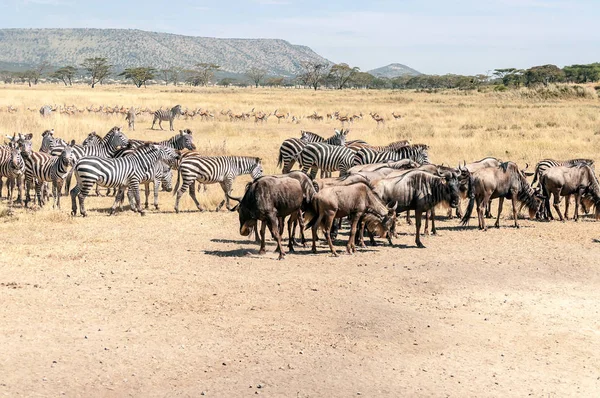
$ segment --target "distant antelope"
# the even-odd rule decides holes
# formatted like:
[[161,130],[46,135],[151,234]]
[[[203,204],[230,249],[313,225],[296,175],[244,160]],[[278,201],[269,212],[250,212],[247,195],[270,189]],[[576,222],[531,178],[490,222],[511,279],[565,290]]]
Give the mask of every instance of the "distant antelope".
[[277,119],[279,124],[281,120],[282,119],[287,119],[289,116],[289,111],[286,116],[286,114],[278,113],[278,109],[276,109],[273,113],[273,114]]
[[336,119],[340,121],[342,123],[342,127],[343,127],[345,123],[349,122],[352,123],[353,119],[347,116],[349,115],[341,116],[337,111],[335,115],[336,117]]
[[260,112],[259,112],[255,114],[255,123],[262,122],[260,123],[266,122],[271,115],[272,114],[267,114]]
[[392,112],[392,115],[396,121],[397,120],[400,119],[402,116],[399,114],[394,113],[396,112]]
[[384,118],[380,116],[376,113],[375,114],[371,113],[370,112],[370,116],[377,122],[377,126],[381,125],[379,124],[384,124],[385,122]]

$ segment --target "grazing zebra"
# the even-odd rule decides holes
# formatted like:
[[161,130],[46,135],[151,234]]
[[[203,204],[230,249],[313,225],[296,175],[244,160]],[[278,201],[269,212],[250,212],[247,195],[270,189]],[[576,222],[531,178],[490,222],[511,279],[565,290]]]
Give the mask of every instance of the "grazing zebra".
[[169,121],[170,125],[170,130],[174,132],[173,123],[174,118],[184,114],[182,110],[181,105],[177,105],[170,110],[165,110],[161,109],[154,111],[154,116],[153,123],[151,129],[154,129],[154,125],[158,120],[160,129],[163,130],[162,125],[161,126],[162,121]]
[[324,172],[340,171],[340,176],[346,175],[347,171],[352,167],[352,163],[355,152],[350,149],[343,146],[332,145],[323,143],[310,143],[305,146],[300,155],[300,161],[302,165],[302,171],[308,174],[308,170],[311,169],[310,176],[313,180],[316,176],[317,169],[321,169]]
[[39,112],[42,117],[47,117],[51,115],[52,111],[52,107],[48,105],[45,105],[40,108]]
[[306,131],[301,131],[301,139],[291,138],[284,140],[279,149],[278,168],[283,164],[282,174],[288,174],[297,160],[299,160],[299,156],[306,144],[314,142],[320,142],[335,145],[344,145],[346,136],[350,130],[335,130],[334,135],[326,139],[314,133]]
[[136,111],[134,107],[131,107],[127,113],[125,119],[128,123],[128,127],[129,129],[134,131],[135,129],[135,123]]
[[558,161],[551,159],[545,159],[537,163],[535,170],[534,178],[531,185],[533,186],[536,182],[540,181],[541,176],[550,168],[554,167],[563,166],[587,165],[594,169],[594,160],[588,159],[574,159],[563,161]]
[[1,195],[1,177],[7,177],[7,189],[8,187],[7,198],[11,205],[12,201],[14,185],[16,184],[18,188],[18,194],[17,201],[20,203],[22,199],[23,183],[23,178],[25,171],[25,164],[20,150],[15,143],[11,142],[8,147],[8,150],[4,149],[0,152],[0,197]]
[[[79,145],[74,145],[72,149],[74,163],[77,163],[81,159],[85,157],[91,156],[109,158],[114,157],[118,150],[128,145],[129,140],[121,131],[120,127],[113,127],[104,137],[100,139],[97,145],[91,145],[87,146]],[[72,173],[69,173],[66,178],[65,183],[65,196],[69,192]],[[96,193],[100,196],[98,189]]]
[[379,151],[369,148],[363,148],[356,152],[353,161],[353,166],[360,165],[378,163],[383,163],[389,161],[398,161],[404,159],[409,159],[418,163],[424,164],[428,164],[429,162],[427,151],[428,145],[417,144],[398,148],[397,150],[391,151],[377,152]]
[[68,172],[68,168],[72,163],[72,148],[68,146],[62,151],[61,156],[54,156],[41,152],[33,152],[23,151],[22,153],[25,163],[25,175],[26,187],[25,208],[31,200],[29,191],[33,184],[35,187],[35,192],[39,207],[42,207],[45,203],[42,197],[42,184],[45,182],[52,182],[53,186],[52,192],[54,199],[54,203],[53,207],[58,207],[60,210],[60,197],[63,181]]
[[[159,210],[158,197],[161,186],[168,192],[172,192],[172,177],[173,175],[171,167],[163,161],[157,161],[148,174],[146,174],[140,182],[145,185],[145,199],[144,208],[149,209],[149,186],[152,181],[154,187],[154,206],[156,210]],[[115,200],[118,204],[121,211],[122,209],[122,205],[126,188],[121,186]],[[135,210],[133,199],[134,201],[133,194],[128,190],[128,197],[132,210]]]
[[199,183],[208,184],[219,183],[225,194],[225,199],[217,206],[216,211],[219,211],[224,204],[226,204],[227,209],[231,209],[230,202],[233,180],[238,176],[242,174],[251,174],[252,178],[255,179],[263,175],[263,171],[260,158],[255,157],[235,156],[225,156],[213,157],[203,156],[196,152],[190,152],[183,154],[179,162],[177,180],[175,188],[176,195],[175,211],[179,213],[179,202],[184,192],[189,188],[189,192],[197,207],[200,211],[204,211],[196,197],[195,190],[195,184],[197,180]]
[[[102,186],[115,188],[128,187],[135,200],[135,205],[131,206],[143,215],[145,214],[144,210],[141,205],[139,185],[152,171],[157,162],[162,161],[169,163],[178,158],[180,154],[173,149],[165,146],[148,143],[140,147],[131,155],[119,158],[108,158],[93,156],[87,156],[80,159],[73,168],[77,181],[77,186],[72,189],[70,193],[72,202],[72,215],[77,215],[77,197],[79,200],[80,212],[83,217],[87,215],[84,202],[94,184]],[[111,216],[113,214],[117,204],[116,200],[110,211]]]

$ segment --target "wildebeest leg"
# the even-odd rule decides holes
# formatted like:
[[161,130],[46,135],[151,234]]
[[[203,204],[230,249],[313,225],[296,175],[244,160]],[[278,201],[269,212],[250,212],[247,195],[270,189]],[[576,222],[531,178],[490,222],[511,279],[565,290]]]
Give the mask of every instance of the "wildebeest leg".
[[[259,255],[265,254],[266,250],[265,249],[265,242],[266,228],[267,224],[266,221],[261,221],[260,234],[260,244]],[[257,228],[258,226],[254,227]]]
[[485,217],[488,218],[493,218],[493,216],[491,212],[491,207],[492,201],[493,200],[489,199],[486,209]]
[[553,204],[554,208],[558,214],[559,218],[560,221],[564,221],[563,215],[561,214],[559,206],[561,198],[560,197],[560,192],[562,189],[562,188],[558,190],[557,190],[553,193],[554,197],[554,199]]
[[295,227],[295,217],[292,213],[289,218],[287,223],[288,229],[288,250],[290,253],[295,251],[294,248]]
[[[575,208],[574,221],[578,221],[579,211],[579,204],[581,200],[582,192],[583,191],[579,190],[578,191],[575,195]],[[566,218],[566,213],[565,216]]]
[[199,211],[203,211],[204,210],[200,204],[196,197],[196,188],[195,190],[196,181],[193,181],[189,186],[189,193],[194,202],[196,206]]
[[425,213],[425,222],[424,235],[429,235],[429,223],[430,213],[431,212],[427,211]]
[[437,235],[437,231],[435,225],[435,208],[432,208],[430,212],[430,216],[431,220],[432,229],[431,231],[432,235]]
[[337,257],[338,255],[337,251],[334,249],[331,236],[331,228],[333,223],[335,219],[335,215],[336,211],[331,214],[329,211],[325,218],[324,227],[324,232],[331,251],[333,255]]
[[565,198],[565,209],[564,216],[565,220],[568,220],[568,216],[570,204],[571,195],[566,195]]
[[347,252],[350,254],[356,252],[355,240],[359,218],[360,218],[359,215],[355,214],[356,215],[351,216],[351,227],[350,234],[347,245]]
[[274,215],[270,215],[267,220],[269,229],[273,238],[276,240],[279,253],[278,259],[280,260],[284,259],[285,253],[283,247],[281,243],[281,236],[279,233],[278,219]]
[[418,248],[425,248],[420,239],[420,231],[422,215],[422,210],[416,208],[415,213],[415,221],[416,233],[416,237],[415,241]]
[[412,225],[412,223],[410,219],[410,210],[407,210],[406,215],[406,221],[407,225]]
[[304,223],[303,215],[301,210],[298,210],[297,220],[296,221],[294,225],[294,236],[295,234],[296,223],[299,225],[300,229],[301,243],[303,247],[306,247],[306,239],[304,233],[305,226]]
[[499,222],[503,205],[504,199],[504,197],[500,197],[499,199],[498,212],[496,221],[494,226],[496,227],[494,228],[499,228],[500,226]]
[[316,240],[318,239],[317,234],[318,228],[322,221],[323,217],[321,213],[320,213],[315,217],[317,217],[317,221],[313,224],[312,229],[312,252],[315,253],[317,252],[316,247]]
[[477,208],[479,224],[479,229],[485,231],[486,229],[485,223],[484,212],[487,206],[487,202],[488,198],[484,197],[480,202],[478,198]]
[[518,222],[517,201],[517,192],[514,192],[511,199],[512,199],[512,205],[514,222],[514,226],[515,228],[519,228]]

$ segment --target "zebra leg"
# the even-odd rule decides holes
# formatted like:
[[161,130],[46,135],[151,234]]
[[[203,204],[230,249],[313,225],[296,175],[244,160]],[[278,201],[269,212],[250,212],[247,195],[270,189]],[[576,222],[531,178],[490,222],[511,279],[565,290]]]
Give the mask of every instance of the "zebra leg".
[[80,191],[79,187],[77,186],[76,185],[70,192],[72,203],[72,216],[76,216],[77,212],[77,201],[76,197],[77,197]]
[[[3,180],[1,176],[0,175],[0,198],[1,200],[2,196]],[[6,182],[7,188],[7,200],[8,198],[8,191],[10,190],[9,185],[9,183],[10,177],[7,177],[7,184]]]
[[232,178],[228,178],[221,182],[220,183],[221,187],[225,194],[225,199],[217,206],[216,211],[218,212],[222,208],[223,204],[226,204],[226,209],[231,210],[230,202],[229,197],[231,193],[232,189],[232,184],[233,180]]
[[173,119],[170,119],[170,131],[174,131],[173,123]]
[[71,181],[73,170],[72,168],[67,174],[65,178],[65,190],[64,195],[67,196],[69,195],[70,189]]
[[35,184],[35,196],[37,200],[38,205],[40,208],[43,207],[43,201],[42,194],[43,186],[43,182],[37,180]]
[[161,130],[165,130],[162,128],[162,119],[159,119],[159,126]]
[[61,180],[57,180],[53,182],[53,193],[54,203],[53,208],[56,207],[60,210],[60,199],[62,191],[62,185],[63,181]]
[[17,203],[20,204],[22,204],[23,200],[23,194],[25,181],[24,183],[24,177],[25,176],[21,175],[17,177],[16,180],[18,191]]
[[176,193],[176,200],[175,204],[174,209],[176,213],[179,213],[179,203],[182,196],[186,190],[190,187],[189,183],[188,183],[184,180],[181,187],[180,187]]
[[134,180],[130,182],[129,189],[135,199],[137,209],[140,214],[140,215],[144,216],[146,211],[142,208],[141,203],[139,184],[139,181],[135,180]]
[[[158,200],[161,183],[160,181],[155,181],[154,184],[154,204],[155,210],[159,210],[159,204]],[[148,208],[148,202],[149,184],[147,184],[146,187],[146,208]]]
[[201,205],[197,199],[195,190],[196,192],[195,184],[196,186],[196,181],[194,181],[190,184],[189,189],[189,193],[195,204],[198,210],[202,212],[204,210]]
[[156,121],[156,116],[153,120],[151,129],[154,130],[155,123]]
[[[96,196],[98,197],[102,197],[105,195],[102,195],[100,191],[100,188],[97,183],[96,186],[96,190],[95,188]],[[108,196],[108,192],[107,190],[107,194]]]

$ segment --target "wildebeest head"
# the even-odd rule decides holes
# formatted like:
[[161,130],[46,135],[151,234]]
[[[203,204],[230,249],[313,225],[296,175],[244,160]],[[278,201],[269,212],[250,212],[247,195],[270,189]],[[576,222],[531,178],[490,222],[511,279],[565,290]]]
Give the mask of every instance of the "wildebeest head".
[[534,173],[532,172],[527,172],[529,165],[527,162],[526,165],[525,169],[520,170],[520,171],[524,177],[530,177],[534,175]]
[[449,191],[449,201],[450,207],[454,208],[458,208],[460,198],[459,193],[459,184],[458,180],[455,176],[451,175],[447,175],[444,179]]

